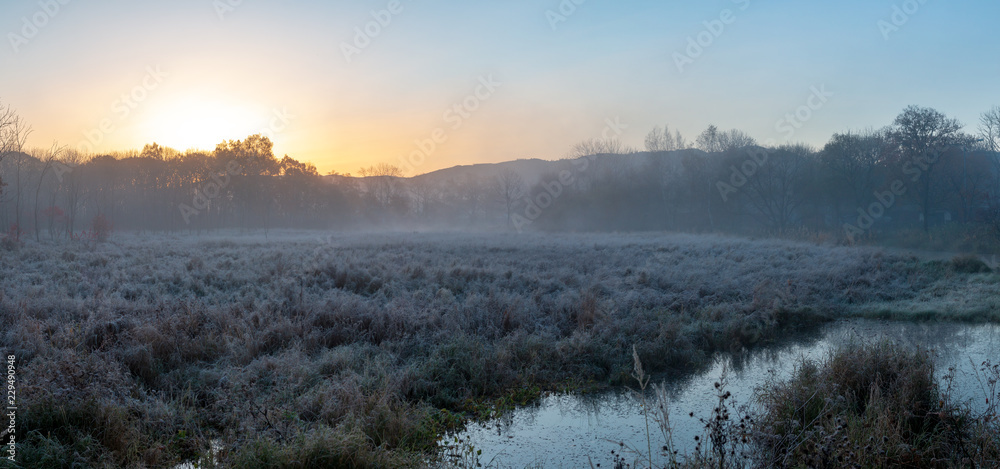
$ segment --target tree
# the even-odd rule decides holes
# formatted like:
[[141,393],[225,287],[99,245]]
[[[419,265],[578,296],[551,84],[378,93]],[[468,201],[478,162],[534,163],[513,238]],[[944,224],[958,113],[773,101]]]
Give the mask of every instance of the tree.
[[[975,149],[967,144],[960,147],[952,147],[948,154],[953,156],[940,162],[942,178],[944,182],[944,188],[949,196],[950,210],[958,213],[962,222],[966,224],[975,218],[985,202],[986,206],[995,205],[989,196],[995,189],[994,159],[989,152]],[[989,211],[985,214],[988,219],[992,219],[995,212]]]
[[247,224],[247,215],[251,213],[264,214],[264,219],[260,220],[266,228],[268,222],[267,217],[272,200],[271,177],[279,174],[279,162],[273,154],[273,144],[269,138],[259,134],[248,136],[244,141],[230,141],[221,143],[215,148],[214,157],[224,168],[237,167],[232,175],[232,190],[240,208],[241,226],[245,228]]
[[368,194],[377,204],[381,208],[387,208],[396,202],[400,195],[398,184],[398,180],[404,176],[401,168],[387,163],[379,163],[366,168],[361,168],[359,172],[361,177],[365,178]]
[[[35,235],[36,241],[40,241],[39,223],[38,220],[41,188],[45,179],[46,172],[56,166],[57,169],[64,167],[56,161],[63,149],[53,142],[53,145],[44,159],[44,164],[39,176],[38,184],[36,186],[34,214]],[[62,177],[62,172],[56,175],[61,179]]]
[[925,233],[929,232],[929,222],[932,209],[940,195],[940,185],[936,163],[942,156],[951,157],[955,152],[947,153],[948,148],[961,145],[967,138],[960,133],[963,126],[956,119],[950,118],[935,109],[916,106],[909,106],[896,118],[889,134],[893,148],[897,153],[897,163],[906,178],[915,182],[915,193],[920,204],[923,217],[923,228]]
[[665,152],[679,150],[678,145],[675,140],[675,136],[670,133],[669,127],[665,125],[663,128],[658,127],[654,127],[646,137],[645,140],[645,146],[647,151],[652,152]]
[[603,139],[598,139],[594,138],[578,143],[573,146],[570,153],[570,158],[580,158],[588,156],[603,155],[622,155],[636,152],[633,148],[625,145],[617,138]]
[[835,133],[820,153],[820,160],[826,171],[826,180],[831,183],[834,200],[841,200],[845,194],[857,208],[866,206],[884,178],[883,168],[886,162],[886,153],[888,142],[887,131],[868,129],[858,132]]
[[728,131],[718,133],[717,140],[720,151],[724,152],[743,149],[749,147],[757,146],[756,140],[747,134],[737,129],[732,129]]
[[674,139],[673,138],[674,144],[677,150],[681,150],[686,149],[690,147],[689,143],[683,137],[679,130],[675,130]]
[[313,164],[300,162],[286,155],[279,161],[279,174],[286,177],[293,176],[319,176],[318,170],[316,168]]
[[980,119],[979,136],[983,142],[983,146],[991,153],[989,158],[991,170],[990,187],[987,203],[988,207],[987,217],[996,232],[1000,234],[1000,154],[1000,110],[1000,106],[996,106],[983,113]]
[[[63,159],[54,161],[52,165],[61,165],[66,168],[74,168],[74,170],[66,172],[65,177],[57,176],[61,187],[64,191],[68,234],[72,236],[75,232],[77,217],[84,205],[86,194],[85,186],[87,182],[82,176],[82,172],[75,170],[86,162],[84,155],[74,150],[61,151]],[[53,154],[60,153],[60,150],[53,150]]]
[[155,142],[151,144],[146,144],[140,153],[140,158],[149,158],[159,160],[163,160],[165,155],[165,148],[160,146]]
[[709,153],[720,152],[721,148],[718,128],[714,125],[709,125],[709,127],[698,136],[696,140],[696,144],[698,148]]
[[516,202],[525,195],[525,184],[523,179],[520,174],[510,168],[504,168],[498,175],[493,187],[493,191],[496,198],[505,209],[506,213],[506,224],[509,229],[512,225],[512,219]]
[[792,221],[801,216],[800,208],[807,199],[810,192],[814,155],[813,150],[806,145],[796,144],[782,146],[772,151],[768,151],[769,155],[766,161],[758,166],[754,174],[746,176],[747,183],[741,192],[764,225],[780,233],[788,228]]
[[[9,105],[0,105],[0,163],[7,157],[22,152],[28,136],[31,132],[31,128],[27,124]],[[0,194],[2,194],[5,184],[0,174]]]
[[982,114],[980,121],[980,136],[984,141],[985,146],[992,152],[1000,152],[1000,106],[995,106],[988,111]]
[[696,144],[698,148],[710,153],[738,150],[758,145],[756,140],[745,133],[739,130],[734,129],[726,131],[720,131],[715,125],[711,125],[696,139]]

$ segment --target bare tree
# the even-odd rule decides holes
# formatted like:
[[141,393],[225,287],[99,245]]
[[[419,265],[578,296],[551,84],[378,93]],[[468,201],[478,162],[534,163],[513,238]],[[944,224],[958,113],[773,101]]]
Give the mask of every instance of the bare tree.
[[728,131],[718,133],[717,140],[720,151],[724,152],[742,149],[758,145],[755,139],[742,131],[736,129],[732,129]]
[[734,129],[726,131],[721,131],[714,125],[710,125],[707,129],[700,134],[696,142],[697,147],[709,153],[737,150],[757,145],[756,140],[745,133],[739,130]]
[[505,168],[498,174],[493,186],[493,191],[496,198],[500,204],[504,207],[506,214],[506,224],[509,229],[512,225],[512,218],[517,201],[525,195],[525,184],[522,176],[511,168]]
[[[84,199],[86,192],[84,187],[85,183],[80,172],[75,170],[66,173],[66,177],[59,181],[64,192],[65,200],[67,229],[70,236],[74,235],[77,217],[84,203]],[[53,153],[57,154],[62,153],[62,160],[56,160],[53,164],[61,164],[65,167],[73,168],[77,168],[86,162],[86,157],[77,151],[58,149],[53,144]]]
[[1000,158],[997,154],[1000,150],[1000,106],[996,106],[983,113],[980,119],[979,136],[982,140],[982,144],[990,153],[991,170],[990,189],[987,198],[988,212],[988,218],[996,233],[1000,234]]
[[34,226],[36,242],[40,242],[40,226],[38,218],[40,212],[38,204],[40,200],[41,188],[45,179],[46,173],[57,164],[57,159],[64,149],[63,147],[59,147],[57,143],[53,143],[52,147],[44,157],[43,165],[36,188],[34,204]]
[[1000,106],[995,106],[988,111],[982,114],[980,121],[980,136],[984,141],[985,146],[991,151],[995,153],[1000,151]]
[[610,154],[611,155],[621,155],[635,153],[635,149],[623,144],[618,138],[604,139],[598,139],[594,138],[578,143],[572,147],[570,154],[570,158],[579,158],[589,156]]
[[798,144],[782,146],[771,152],[766,163],[760,166],[755,175],[747,178],[748,182],[743,191],[749,204],[759,216],[764,225],[779,232],[785,231],[796,217],[800,208],[807,199],[811,182],[813,156],[814,152],[808,146]]
[[385,208],[391,205],[400,194],[398,183],[399,178],[403,176],[402,169],[397,166],[386,163],[379,163],[366,168],[361,168],[359,172],[365,181],[369,196],[373,198],[381,208]]
[[[9,105],[0,105],[0,163],[7,157],[22,152],[28,136],[31,132],[31,128],[27,124]],[[0,174],[0,195],[3,191],[3,188],[6,184]]]
[[709,127],[698,136],[696,140],[696,144],[699,149],[711,153],[718,152],[722,150],[719,140],[719,133],[718,128],[714,125],[709,125]]
[[686,141],[682,135],[679,130],[675,130],[674,139],[673,137],[674,144],[677,150],[681,150],[689,148],[690,146],[689,142]]
[[670,133],[669,125],[662,128],[658,127],[654,127],[646,137],[645,140],[645,146],[647,151],[652,152],[662,152],[673,151],[679,149],[676,141],[674,135]]
[[489,183],[474,177],[468,177],[454,183],[453,192],[452,196],[461,214],[466,218],[468,223],[474,224],[486,216],[487,208],[489,204],[489,200],[492,196]]

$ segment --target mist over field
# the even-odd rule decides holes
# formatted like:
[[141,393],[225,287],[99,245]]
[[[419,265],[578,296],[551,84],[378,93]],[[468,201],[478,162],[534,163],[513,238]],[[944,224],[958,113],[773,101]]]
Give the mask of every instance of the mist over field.
[[[521,468],[1000,467],[1000,359],[995,336],[1000,314],[1000,99],[996,85],[996,2],[848,1],[832,4],[730,0],[684,4],[638,1],[458,2],[185,0],[160,4],[39,0],[0,4],[0,231],[0,353],[6,366],[0,468]],[[580,420],[551,406],[586,401]]]

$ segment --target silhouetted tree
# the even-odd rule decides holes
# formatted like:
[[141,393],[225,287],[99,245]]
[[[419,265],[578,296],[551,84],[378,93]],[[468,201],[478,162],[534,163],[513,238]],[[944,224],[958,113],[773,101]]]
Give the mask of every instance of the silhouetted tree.
[[[4,105],[0,104],[0,164],[6,158],[12,155],[22,152],[28,136],[31,132],[31,128],[27,124],[9,105]],[[3,179],[3,175],[0,173],[0,194],[2,194],[6,184]]]
[[399,179],[403,177],[402,169],[397,166],[386,163],[380,163],[366,168],[360,169],[359,174],[365,179],[365,183],[369,197],[373,199],[379,207],[385,209],[396,203],[400,196],[399,185]]
[[666,152],[680,149],[680,144],[684,142],[682,138],[680,143],[675,139],[675,135],[670,132],[669,126],[665,125],[661,128],[655,126],[645,138],[645,147],[647,151],[654,152]]
[[751,147],[757,145],[756,140],[743,132],[735,129],[727,131],[721,131],[714,125],[710,125],[707,129],[700,134],[696,142],[698,148],[710,153],[723,152]]
[[698,136],[696,140],[696,144],[697,148],[710,153],[713,153],[722,151],[722,147],[719,138],[719,133],[718,128],[714,125],[709,125],[709,127]]
[[955,156],[947,151],[950,147],[962,144],[963,137],[960,132],[963,126],[955,119],[949,118],[935,109],[916,106],[909,106],[896,118],[889,133],[893,149],[897,152],[897,164],[904,177],[913,182],[914,192],[918,199],[923,217],[923,230],[928,233],[932,208],[941,194],[938,162],[943,157]]
[[840,220],[839,201],[847,201],[851,206],[847,213],[852,215],[855,208],[868,206],[877,188],[885,183],[885,169],[888,147],[887,131],[867,129],[859,132],[836,133],[820,152],[820,158],[824,171],[826,187],[834,201],[834,208]]
[[624,144],[617,138],[600,139],[594,138],[575,144],[572,148],[570,154],[570,158],[578,158],[599,155],[622,155],[636,152],[635,150]]
[[992,152],[1000,152],[1000,106],[995,106],[988,111],[984,112],[980,119],[980,137],[984,140],[984,144],[987,149]]
[[815,159],[813,150],[803,144],[781,146],[774,150],[770,150],[766,161],[758,165],[754,173],[745,175],[747,182],[740,192],[745,198],[752,211],[765,226],[778,232],[784,232],[797,217],[801,217],[800,209],[810,195]]
[[498,174],[493,186],[493,193],[495,198],[505,210],[506,218],[506,225],[508,228],[512,227],[512,219],[517,202],[525,195],[525,185],[522,176],[511,168],[505,168]]

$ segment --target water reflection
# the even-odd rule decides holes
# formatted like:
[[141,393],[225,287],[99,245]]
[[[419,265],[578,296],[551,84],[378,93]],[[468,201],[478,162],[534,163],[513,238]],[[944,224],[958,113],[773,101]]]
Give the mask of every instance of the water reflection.
[[[982,403],[984,394],[974,372],[984,360],[1000,360],[1000,326],[945,323],[906,323],[864,320],[850,320],[827,325],[820,333],[808,338],[797,338],[780,345],[732,356],[719,356],[706,371],[668,381],[669,407],[675,445],[682,451],[694,449],[694,436],[703,434],[703,427],[698,418],[707,418],[716,403],[714,385],[726,367],[729,391],[734,394],[729,403],[737,406],[751,403],[755,389],[766,383],[788,378],[803,358],[823,359],[834,349],[887,340],[906,345],[922,345],[929,348],[934,356],[939,380],[952,366],[956,369],[953,395],[963,400]],[[537,404],[525,407],[496,420],[472,425],[460,436],[483,451],[482,462],[494,462],[494,467],[519,468],[541,464],[546,468],[590,467],[590,462],[611,468],[612,453],[639,447],[645,455],[647,444],[645,420],[641,412],[641,401],[631,392],[619,390],[596,395],[554,395],[545,397]],[[654,452],[664,441],[658,429],[651,421],[650,432]]]

